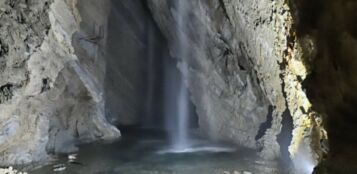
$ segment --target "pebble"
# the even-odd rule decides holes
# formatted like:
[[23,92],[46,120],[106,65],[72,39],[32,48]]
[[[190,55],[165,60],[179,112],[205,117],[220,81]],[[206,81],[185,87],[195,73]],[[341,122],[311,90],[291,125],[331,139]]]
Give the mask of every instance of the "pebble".
[[56,172],[60,172],[66,170],[66,166],[63,164],[57,164],[53,166],[53,171]]
[[71,160],[73,160],[77,159],[77,154],[70,154],[69,156],[68,154],[68,159]]
[[243,174],[254,174],[251,172],[247,171],[243,171]]

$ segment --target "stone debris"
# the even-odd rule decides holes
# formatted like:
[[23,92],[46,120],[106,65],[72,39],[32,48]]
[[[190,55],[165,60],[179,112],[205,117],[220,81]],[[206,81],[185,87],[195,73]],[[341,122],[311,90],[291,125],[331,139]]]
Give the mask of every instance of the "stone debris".
[[68,156],[68,162],[69,164],[78,165],[84,165],[76,159],[79,159],[77,158],[78,154],[71,154],[69,155]]
[[0,168],[0,174],[28,174],[25,172],[21,172],[16,170],[12,167],[11,166],[8,168]]
[[53,171],[56,172],[60,172],[66,170],[66,165],[64,164],[57,164],[53,166]]
[[69,162],[72,162],[76,160],[77,158],[77,154],[71,154],[67,156],[69,157],[68,158]]
[[243,173],[242,173],[238,171],[228,172],[230,171],[224,171],[224,174],[254,174],[251,172],[247,171],[243,171]]

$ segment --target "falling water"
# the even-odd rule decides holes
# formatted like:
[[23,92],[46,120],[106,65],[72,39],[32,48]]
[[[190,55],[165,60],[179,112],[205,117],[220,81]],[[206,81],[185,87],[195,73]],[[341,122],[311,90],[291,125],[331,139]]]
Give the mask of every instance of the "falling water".
[[[184,78],[187,77],[187,71],[181,69],[182,78],[177,77],[175,78],[171,69],[167,67],[165,71],[166,77],[166,87],[166,101],[168,106],[166,108],[166,126],[171,130],[172,150],[177,152],[184,151],[189,147],[188,136],[188,121],[189,117],[188,96],[188,91],[184,83]],[[186,4],[185,0],[178,0],[176,5],[177,9],[176,15],[177,29],[177,39],[175,45],[177,52],[178,58],[183,62],[187,55],[187,47],[185,46],[184,33],[185,28]]]
[[317,164],[317,163],[313,158],[312,153],[307,149],[305,148],[308,146],[300,146],[297,154],[296,155],[294,160],[295,160],[294,166],[297,171],[298,172],[304,174],[312,174],[314,169]]
[[[189,116],[188,109],[188,92],[183,81],[187,76],[187,71],[183,70],[182,71],[183,76],[181,79],[179,88],[178,105],[178,116],[177,137],[175,138],[174,145],[174,149],[178,150],[178,151],[187,149],[188,147],[188,114]],[[187,55],[187,49],[184,38],[185,38],[185,27],[187,4],[186,0],[178,0],[177,3],[177,12],[176,16],[177,20],[178,38],[176,44],[179,56],[179,57],[183,62]]]
[[178,133],[177,138],[175,141],[174,148],[178,150],[183,150],[187,148],[188,144],[187,140],[188,128],[188,103],[188,93],[186,87],[185,87],[183,82],[181,82],[179,94],[178,109]]

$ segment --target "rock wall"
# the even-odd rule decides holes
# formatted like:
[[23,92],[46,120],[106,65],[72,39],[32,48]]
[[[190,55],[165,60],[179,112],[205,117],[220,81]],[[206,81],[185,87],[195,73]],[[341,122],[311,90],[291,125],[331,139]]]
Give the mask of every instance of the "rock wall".
[[[106,98],[106,109],[108,117],[112,123],[122,125],[137,125],[142,123],[148,126],[149,119],[156,120],[154,124],[158,125],[160,118],[145,118],[150,117],[147,113],[154,112],[150,115],[160,116],[163,115],[159,112],[161,105],[162,92],[160,80],[163,75],[162,71],[163,67],[163,53],[167,50],[163,48],[165,43],[160,32],[156,26],[146,5],[143,0],[131,0],[121,1],[113,0],[111,6],[111,12],[109,17],[108,32],[110,35],[107,44],[105,57],[106,63],[105,94]],[[152,98],[150,102],[148,98]],[[158,107],[154,107],[155,103]]]
[[43,0],[1,0],[0,5],[1,32],[0,37],[1,42],[0,67],[0,99],[0,165],[6,165],[21,164],[44,160],[49,157],[47,152],[66,152],[76,150],[75,143],[87,142],[100,139],[107,140],[116,138],[120,136],[120,132],[106,121],[104,113],[103,89],[105,66],[101,50],[106,39],[107,1]]
[[357,31],[356,21],[357,17],[355,12],[357,8],[357,2],[349,0],[335,0],[322,1],[320,0],[312,2],[303,0],[298,2],[291,1],[291,5],[294,10],[294,18],[296,22],[297,33],[296,35],[298,43],[302,46],[303,52],[302,60],[308,65],[308,70],[311,72],[303,83],[314,110],[322,114],[317,123],[325,127],[328,134],[328,144],[326,132],[322,134],[321,144],[324,151],[330,150],[325,160],[322,164],[319,169],[321,173],[356,173],[357,169],[354,164],[357,162],[357,154],[355,150],[357,139],[355,133],[355,126],[357,122],[356,115],[356,94],[357,80],[355,76],[357,63],[356,61]]
[[[169,42],[171,56],[179,60],[178,68],[189,73],[183,73],[186,77],[188,86],[199,117],[199,126],[208,133],[213,139],[230,140],[249,147],[257,148],[257,146],[255,138],[261,125],[266,119],[269,104],[267,99],[263,94],[259,87],[255,72],[252,69],[249,61],[236,46],[239,42],[235,36],[233,28],[230,27],[230,22],[225,16],[224,10],[220,5],[219,1],[187,1],[187,5],[184,14],[184,29],[178,27],[177,18],[178,12],[175,1],[148,1],[154,17]],[[187,57],[177,57],[181,54],[176,46],[179,39],[182,39],[187,48]],[[178,32],[183,32],[185,38],[179,38]]]
[[[308,65],[304,60],[304,56],[313,55],[314,51],[313,45],[306,49],[306,45],[297,41],[295,21],[289,4],[282,0],[277,1],[263,0],[223,0],[187,1],[186,21],[184,27],[177,30],[178,25],[177,16],[180,15],[173,1],[148,0],[154,18],[169,41],[172,56],[180,60],[179,67],[183,72],[187,71],[187,85],[191,92],[193,101],[197,108],[201,127],[211,136],[232,141],[244,146],[260,149],[262,157],[266,159],[278,159],[283,154],[289,154],[298,173],[311,172],[323,155],[321,142],[327,139],[323,126],[321,115],[315,112],[303,88],[302,83],[309,73]],[[189,53],[188,57],[177,57],[179,54],[175,46],[179,32],[183,32]],[[291,136],[291,139],[282,137],[285,135]],[[272,112],[267,113],[270,105]]]

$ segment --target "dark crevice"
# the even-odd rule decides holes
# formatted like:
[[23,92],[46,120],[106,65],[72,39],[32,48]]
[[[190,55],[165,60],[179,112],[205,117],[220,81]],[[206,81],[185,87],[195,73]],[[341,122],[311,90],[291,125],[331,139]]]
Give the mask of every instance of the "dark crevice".
[[257,84],[260,86],[261,84],[261,82],[258,76],[258,72],[256,70],[252,71],[254,72],[254,76],[257,77],[255,79]]
[[[281,120],[282,127],[279,135],[277,135],[277,140],[279,144],[280,148],[281,156],[281,162],[283,166],[289,166],[291,163],[289,148],[290,145],[292,140],[292,132],[294,127],[293,122],[292,116],[288,108],[288,103],[289,102],[285,101],[286,108],[287,108],[282,114],[282,122]],[[287,94],[285,90],[284,74],[282,73],[279,76],[282,82],[282,93],[286,101],[288,99]],[[283,62],[279,64],[280,66],[281,71],[283,72],[288,64],[286,59],[283,59]]]
[[9,48],[7,44],[5,44],[0,38],[0,57],[1,57],[8,54]]
[[222,1],[224,0],[219,0],[219,3],[223,10],[224,15],[231,24],[230,20],[230,17],[229,16],[224,2]]
[[246,71],[247,70],[242,64],[238,62],[239,69],[243,71]]
[[0,87],[0,91],[3,91],[7,89],[11,89],[13,86],[13,84],[9,83],[7,84],[6,84]]
[[287,108],[282,115],[282,126],[280,134],[277,136],[277,140],[280,146],[281,156],[281,161],[283,164],[284,165],[289,165],[291,162],[289,150],[289,147],[291,143],[292,139],[292,132],[294,127],[293,122],[293,120],[289,110]]
[[272,114],[273,116],[273,108],[274,110],[273,106],[270,105],[268,109],[268,111],[267,120],[263,123],[261,124],[257,134],[255,138],[255,140],[259,140],[260,139],[264,136],[266,131],[270,128],[271,128],[273,119]]
[[42,93],[49,90],[50,88],[50,79],[48,78],[44,78],[43,80],[42,78],[42,82],[41,93]]
[[7,84],[6,84],[0,87],[0,104],[11,99],[13,96],[13,91],[14,87],[13,84],[9,83]]
[[289,0],[289,6],[292,8],[293,12],[294,21],[297,25],[296,24],[296,29],[298,37],[300,37],[310,33],[314,30],[318,28],[319,28],[319,24],[321,15],[325,8],[324,4],[324,0],[319,0],[311,1],[305,0],[297,1]]

